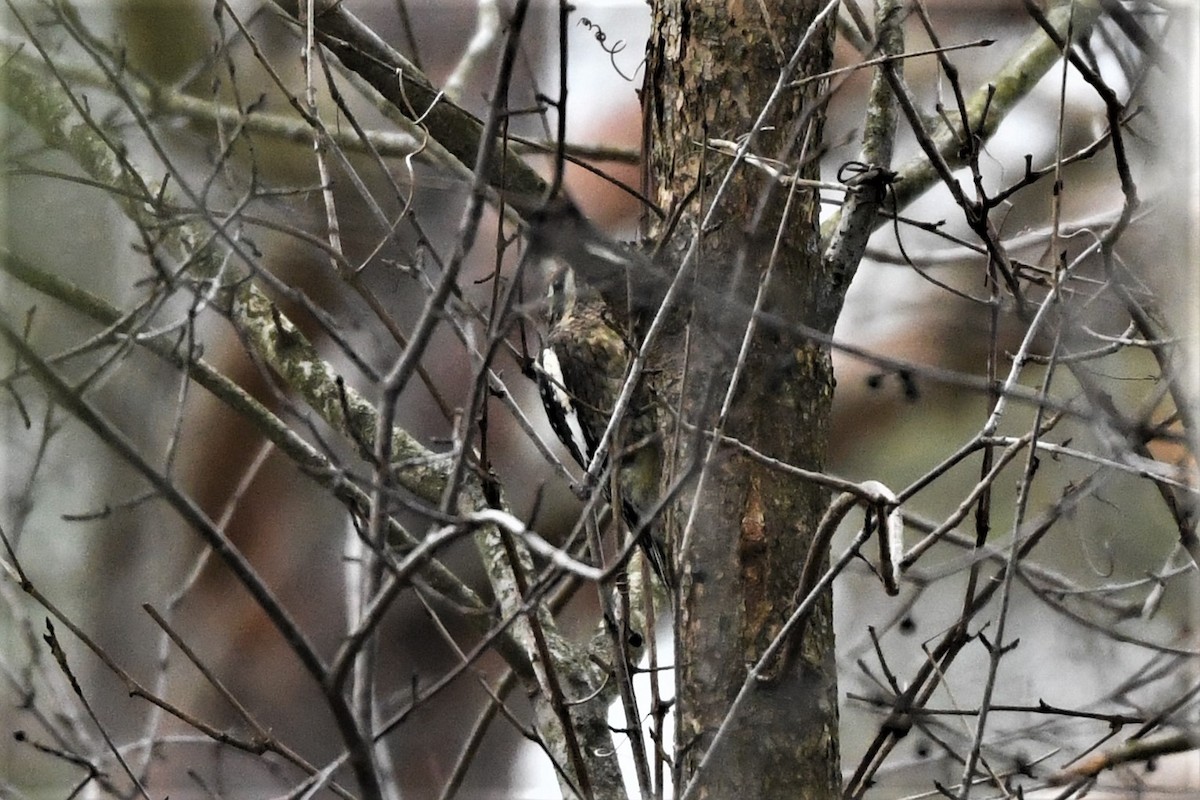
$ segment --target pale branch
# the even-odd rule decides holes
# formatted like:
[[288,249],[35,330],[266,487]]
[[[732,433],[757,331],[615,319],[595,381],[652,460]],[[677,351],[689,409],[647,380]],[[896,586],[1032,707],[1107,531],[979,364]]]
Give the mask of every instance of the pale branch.
[[[855,177],[857,182],[848,188],[836,228],[832,232],[822,255],[832,277],[833,285],[826,296],[827,300],[820,312],[825,322],[817,327],[831,327],[840,314],[846,293],[862,259],[882,204],[893,189],[894,177],[890,170],[896,127],[895,99],[884,70],[901,69],[902,61],[881,64],[873,78],[868,97],[860,159],[865,171]],[[883,57],[899,55],[904,47],[902,4],[896,0],[882,0],[876,4],[876,44]]]
[[[232,283],[225,295],[226,312],[255,356],[337,431],[356,444],[368,461],[374,451],[378,417],[372,405],[343,381],[301,332],[252,281],[226,277]],[[171,205],[169,190],[152,190],[124,154],[126,150],[101,133],[86,109],[67,88],[67,80],[51,66],[54,81],[46,81],[17,62],[8,63],[3,100],[41,135],[47,145],[72,157],[97,184],[118,188],[112,193],[120,208],[140,230],[162,230],[161,212]],[[252,275],[267,276],[257,268],[256,260],[214,220],[215,236],[195,223],[180,223],[172,219],[156,242],[163,253],[186,265],[201,280],[226,275],[227,250],[232,250]],[[429,503],[436,503],[445,488],[447,455],[429,451],[404,429],[393,426],[389,431],[393,457],[390,477],[406,490]],[[492,574],[503,575],[513,569],[529,571],[528,555],[522,549],[518,565],[499,543],[500,535],[490,526],[480,530],[475,540]],[[602,774],[609,768],[595,758],[594,732],[604,729],[606,747],[612,747],[600,708],[594,724],[583,719],[575,724],[588,731],[589,744],[578,751],[590,764],[584,771]],[[581,653],[556,634],[548,633],[554,658],[568,672],[587,664]],[[521,648],[501,647],[519,673],[527,675],[532,643],[527,633],[517,635]],[[467,510],[489,507],[471,478],[458,507]],[[503,610],[521,608],[521,598],[504,590],[507,580],[494,581]],[[201,524],[185,496],[179,495],[180,508],[201,530],[214,530]],[[550,632],[555,627],[550,616],[539,613],[539,626]],[[140,458],[134,450],[122,449],[122,457]],[[360,777],[369,782],[368,769],[359,769]],[[344,719],[349,742],[352,720]],[[237,552],[227,548],[223,552],[232,559]],[[311,662],[315,675],[324,672]],[[242,580],[252,580],[251,573],[243,573]],[[268,602],[269,595],[259,595],[260,602]],[[43,372],[43,383],[52,378]]]
[[[358,74],[401,113],[428,131],[429,137],[439,142],[463,165],[474,165],[478,159],[485,124],[480,119],[451,101],[414,65],[350,12],[344,3],[320,0],[313,20],[318,41],[350,70]],[[492,158],[484,178],[490,187],[503,193],[506,199],[520,212],[531,211],[540,205],[548,185],[522,159]],[[293,20],[300,20],[303,9],[302,0],[273,0]],[[495,149],[504,143],[497,141],[486,144]]]
[[946,672],[965,646],[975,638],[966,634],[967,624],[987,606],[1001,586],[1010,563],[1021,564],[1061,518],[1072,513],[1085,498],[1093,495],[1105,482],[1107,476],[1095,472],[1087,478],[1066,488],[1056,502],[1035,519],[1028,521],[1019,532],[1019,539],[1011,544],[1015,554],[997,567],[998,571],[969,598],[958,619],[933,647],[926,650],[926,658],[904,684],[906,688],[896,699],[891,712],[867,749],[844,790],[847,798],[861,798],[872,784],[872,777],[892,750],[911,728],[911,709],[922,707],[945,678]]
[[1091,785],[1098,776],[1107,770],[1114,770],[1123,765],[1141,763],[1151,764],[1163,756],[1194,751],[1199,748],[1194,733],[1180,733],[1153,740],[1133,739],[1113,748],[1092,754],[1050,776],[1047,782],[1053,786],[1068,786],[1081,788]]
[[461,101],[466,82],[478,68],[486,56],[496,45],[500,38],[503,25],[497,0],[477,0],[476,26],[475,31],[459,61],[445,82],[443,89],[448,99],[457,104]]
[[[109,329],[107,336],[114,339],[133,338],[138,345],[181,370],[229,408],[243,417],[260,433],[296,464],[301,471],[343,503],[352,514],[365,515],[369,508],[369,497],[342,468],[298,434],[272,411],[202,358],[190,357],[179,350],[177,340],[167,332],[149,337],[136,332],[137,320],[129,317],[102,299],[56,276],[35,267],[10,252],[0,250],[0,269],[39,292]],[[474,615],[486,615],[486,604],[435,558],[429,558],[422,567],[422,577],[431,587]],[[392,517],[388,518],[388,541],[408,553],[422,542]],[[405,467],[405,471],[426,472],[430,466],[416,464]],[[435,454],[416,461],[432,461]]]
[[[17,63],[9,61],[1,98],[42,136],[47,145],[70,156],[99,186],[112,187],[110,194],[128,218],[141,229],[160,231],[158,246],[202,278],[223,273],[223,256],[215,245],[194,251],[195,243],[209,241],[207,232],[195,223],[175,224],[159,218],[159,210],[170,208],[169,192],[150,192],[148,184],[130,163],[118,164],[110,146],[94,134],[92,124],[72,120],[73,97],[60,86],[54,87]],[[264,362],[286,381],[322,419],[370,454],[374,436],[373,407],[356,391],[344,383],[291,321],[252,282],[240,280],[230,294],[227,312],[247,338],[256,344]],[[393,429],[395,448],[396,478],[401,486],[426,502],[436,503],[444,484],[440,484],[436,464],[448,456],[428,450],[403,429]],[[109,316],[96,299],[26,268],[21,273],[68,297],[87,313]],[[21,267],[17,262],[9,262],[15,271]],[[249,261],[251,257],[242,249],[241,256]]]
[[[46,296],[57,298],[106,327],[81,345],[42,364],[20,360],[8,381],[13,384],[39,370],[44,383],[47,370],[62,371],[57,365],[83,352],[102,351],[113,364],[133,347],[143,348],[170,362],[189,379],[202,384],[232,410],[247,417],[257,429],[360,518],[373,518],[402,552],[388,555],[389,573],[329,670],[336,674],[354,662],[360,652],[373,641],[385,611],[399,593],[422,581],[466,608],[464,613],[484,635],[475,647],[459,654],[459,664],[430,690],[413,693],[411,706],[368,734],[377,740],[490,650],[499,650],[529,687],[540,689],[533,698],[540,738],[566,790],[587,792],[590,782],[610,779],[601,749],[613,741],[601,711],[616,698],[611,671],[629,665],[604,665],[587,661],[587,648],[575,646],[558,635],[544,601],[556,571],[573,573],[573,579],[605,582],[612,573],[574,559],[542,540],[526,523],[506,512],[499,490],[486,498],[474,473],[464,467],[474,453],[469,444],[476,414],[487,392],[498,392],[528,433],[532,432],[497,373],[487,368],[500,344],[492,329],[482,348],[470,328],[473,309],[456,303],[456,297],[433,299],[428,308],[437,310],[460,337],[475,369],[474,396],[448,454],[432,451],[391,422],[391,410],[382,415],[363,397],[355,393],[267,296],[289,287],[260,270],[257,256],[227,229],[239,224],[257,224],[240,202],[227,216],[189,194],[197,209],[185,212],[169,199],[172,193],[146,183],[147,171],[135,169],[115,135],[90,116],[82,96],[65,84],[71,82],[113,90],[121,102],[138,106],[132,113],[151,141],[157,135],[148,128],[169,114],[217,127],[223,148],[248,132],[311,144],[315,132],[336,149],[371,153],[383,169],[382,157],[407,157],[416,149],[438,147],[442,139],[458,142],[435,160],[439,168],[469,182],[475,177],[464,164],[491,165],[477,170],[480,182],[487,182],[487,200],[511,197],[503,183],[514,175],[523,180],[526,165],[510,155],[525,150],[503,139],[504,158],[498,158],[502,138],[487,136],[485,124],[446,99],[418,70],[345,11],[343,3],[317,0],[316,36],[337,55],[349,81],[393,119],[399,118],[407,141],[356,128],[352,136],[322,125],[313,107],[296,117],[273,115],[200,100],[145,82],[134,73],[93,71],[56,64],[41,66],[30,52],[2,52],[6,77],[23,72],[36,76],[26,83],[63,83],[65,103],[42,114],[50,123],[27,118],[52,149],[62,150],[76,160],[92,178],[92,184],[106,190],[140,232],[156,266],[173,261],[183,266],[154,287],[160,293],[133,310],[123,313],[0,250],[2,268]],[[1069,439],[1060,445],[1041,439],[1052,423],[1034,424],[1032,432],[1018,438],[993,433],[1005,410],[1004,396],[1030,403],[1040,414],[1055,409],[1068,419],[1098,418],[1077,399],[1063,400],[1020,386],[1030,364],[1042,365],[1042,357],[1034,354],[1033,331],[1059,320],[1045,304],[1037,317],[1024,320],[1029,331],[1013,358],[1014,368],[1005,381],[976,378],[945,370],[918,367],[850,346],[843,351],[881,366],[903,365],[904,372],[988,392],[995,404],[985,428],[958,452],[891,499],[899,503],[935,481],[969,452],[996,447],[1008,448],[994,459],[990,454],[977,482],[954,511],[941,524],[913,520],[928,536],[908,553],[907,566],[939,541],[970,550],[964,558],[911,573],[909,584],[919,596],[932,581],[968,567],[974,572],[983,564],[997,568],[977,594],[973,578],[952,630],[935,644],[902,693],[886,662],[883,666],[892,691],[888,698],[891,712],[855,774],[847,796],[862,796],[874,773],[917,716],[929,717],[942,712],[922,708],[962,648],[978,637],[966,628],[996,592],[995,584],[1020,580],[1051,595],[1049,603],[1071,589],[1025,560],[1039,540],[1060,518],[1072,512],[1083,498],[1092,496],[1111,472],[1119,471],[1154,480],[1162,490],[1175,489],[1180,499],[1192,504],[1197,491],[1188,486],[1186,470],[1169,468],[1137,449],[1095,456],[1069,446]],[[898,92],[927,154],[900,168],[898,176],[890,172],[890,147],[894,122],[867,126],[861,160],[873,183],[864,180],[849,188],[844,208],[822,231],[828,236],[838,226],[825,258],[844,274],[842,289],[848,284],[873,230],[939,180],[961,191],[956,196],[969,221],[973,206],[949,172],[969,165],[978,192],[983,193],[978,161],[981,147],[1011,109],[1063,56],[1069,2],[1054,5],[1048,15],[1060,37],[1035,31],[992,83],[982,87],[968,103],[948,65],[947,75],[954,89],[955,103],[936,130],[928,134],[915,111],[915,100],[899,79],[889,89],[885,77],[904,56],[902,44],[886,50],[890,2],[879,1],[877,53],[896,53],[867,61],[881,66],[875,77],[869,113],[885,117]],[[196,291],[197,307],[213,306],[233,319],[251,355],[264,370],[282,400],[297,396],[354,446],[365,463],[376,465],[375,496],[363,491],[346,469],[263,406],[179,344],[178,331],[192,320],[171,321],[171,328],[150,328],[157,320],[152,304],[180,289]],[[981,519],[996,512],[986,498],[1009,463],[1025,448],[1028,462],[1021,488],[1023,498],[1031,488],[1037,452],[1092,462],[1098,471],[1081,484],[1069,484],[1057,504],[1039,518],[1023,524],[1018,517],[1006,549],[982,539],[962,536],[954,530],[976,504]],[[1058,356],[1057,346],[1047,361],[1063,365],[1108,355],[1127,346],[1150,347],[1164,368],[1173,362],[1164,356],[1178,354],[1176,337],[1145,319],[1158,320],[1140,294],[1136,298],[1123,264],[1106,251],[1111,287],[1085,275],[1078,278],[1084,289],[1113,292],[1127,303],[1134,322],[1126,333],[1104,348]],[[474,535],[500,599],[500,611],[485,612],[482,601],[435,559],[440,548],[463,535]],[[441,528],[418,542],[390,513],[383,514],[385,488],[413,496]],[[987,245],[980,250],[1002,251],[1015,245],[1012,241],[1001,243],[986,214],[1017,191],[1053,173],[1049,170],[1033,170],[1028,157],[1025,176],[993,197],[981,197],[978,204],[985,225],[974,229]],[[946,743],[946,754],[967,765],[962,790],[984,772],[994,780],[1001,774],[984,760],[984,715],[1007,708],[984,701],[968,760]],[[750,315],[750,325],[798,331],[809,340],[839,349],[840,343],[824,332],[827,325],[779,319],[756,308]],[[1165,435],[1167,425],[1182,419],[1190,430],[1188,410],[1181,407],[1164,423],[1146,409],[1141,417],[1099,416],[1108,421],[1129,423],[1138,436],[1183,442]],[[1093,0],[1075,3],[1071,41],[1082,42],[1072,58],[1094,59],[1085,42],[1101,12]],[[1021,265],[1016,277],[1029,280],[1032,292],[1054,277],[1056,287],[1095,253],[1091,247],[1065,268]],[[838,480],[781,463],[724,435],[719,425],[706,434],[723,445],[733,444],[760,463],[829,486]],[[748,150],[754,132],[743,140],[723,131],[730,139],[709,141],[730,145],[735,158],[731,173],[740,160],[757,169],[777,169]],[[794,599],[802,606],[811,606],[813,599],[854,556],[861,541],[856,541],[804,600]],[[1128,222],[1136,218],[1130,203],[1105,235],[1105,248],[1114,243]],[[542,199],[538,191],[517,199],[521,213],[536,208]],[[1117,114],[1115,100],[1108,96],[1111,126],[1124,126],[1131,115]],[[551,561],[545,571],[536,574],[527,547]],[[1088,153],[1096,152],[1124,129],[1119,127],[1089,146]],[[456,484],[459,469],[466,478],[461,496],[445,490],[448,483]],[[397,447],[386,460],[378,458],[379,438]],[[496,157],[479,153],[479,140],[496,141]],[[623,395],[626,404],[643,362],[638,360]],[[696,237],[679,273],[681,277],[694,265]],[[302,10],[306,0],[274,0],[281,8]],[[771,665],[769,651],[751,671],[751,679]],[[384,222],[381,248],[401,221]],[[11,80],[5,83],[4,101],[15,107],[26,100],[9,96]],[[319,780],[324,780],[349,757],[345,754],[330,765]],[[580,733],[583,728],[591,728],[572,746],[560,734]],[[1179,373],[1160,369],[1160,381],[1178,382]],[[319,430],[314,416],[301,410],[302,423]],[[1159,51],[1131,37],[1135,45],[1153,57]],[[95,174],[86,164],[97,159],[109,162]],[[1153,644],[1129,637],[1113,636],[1116,640],[1146,646]],[[717,737],[733,734],[726,728],[735,722],[730,714]],[[1052,250],[1062,232],[1056,224],[1050,233]],[[1120,4],[1103,0],[1099,4],[1110,14]],[[79,139],[94,152],[74,154]],[[398,339],[410,360],[421,348],[407,349],[403,339]],[[1053,168],[1059,169],[1075,157],[1058,157]],[[361,742],[348,743],[352,753],[361,757]],[[1162,586],[1169,573],[1146,578]],[[170,180],[185,176],[168,163]],[[998,294],[982,301],[999,310]],[[426,292],[433,290],[433,279],[422,273]],[[507,110],[502,100],[495,100],[493,114]],[[676,789],[694,792],[701,788],[694,782]],[[993,339],[993,361],[1000,361],[1000,350]],[[624,658],[615,637],[613,658]],[[1117,609],[1117,604],[1096,603],[1096,608]],[[242,203],[264,196],[250,191]],[[678,296],[673,282],[667,305]],[[707,755],[694,774],[699,775],[708,763]],[[336,251],[326,242],[312,241],[317,246]],[[66,123],[76,115],[84,121],[78,125]],[[322,319],[334,337],[333,321]],[[883,650],[875,640],[878,658],[883,662]],[[1088,620],[1062,612],[1083,625]],[[335,263],[339,269],[347,266],[344,257]],[[10,326],[7,335],[11,341],[17,326]],[[508,173],[495,170],[502,160]],[[1140,438],[1133,445],[1142,446],[1150,439]],[[345,732],[350,730],[344,719],[338,721]],[[1145,616],[1153,612],[1147,597]],[[619,403],[616,418],[626,409]],[[77,398],[87,394],[74,387]],[[181,224],[189,213],[194,221]],[[1132,181],[1126,169],[1121,178]]]
[[[134,72],[126,72],[121,76],[126,89],[146,110],[149,117],[186,119],[207,128],[237,129],[282,141],[311,146],[313,135],[312,125],[297,115],[260,110],[256,107],[241,109],[231,103],[197,97],[173,86],[161,84]],[[470,173],[448,152],[440,148],[436,141],[428,141],[428,134],[406,118],[402,118],[399,131],[366,130],[366,143],[356,132],[333,128],[326,131],[330,141],[347,152],[365,152],[369,146],[386,158],[406,158],[416,156],[425,162],[466,180]],[[56,63],[57,72],[77,86],[106,90],[111,89],[111,81],[98,70],[76,63]],[[30,53],[18,50],[12,41],[4,45],[3,60],[18,63],[27,68],[43,72],[46,66]]]
[[[1027,96],[1041,79],[1062,57],[1062,51],[1056,43],[1039,29],[1031,33],[1002,67],[967,99],[967,126],[970,134],[982,143],[987,142],[1016,105]],[[925,153],[897,168],[892,194],[897,211],[906,207],[942,179],[933,162]],[[1047,14],[1050,24],[1064,36],[1070,25],[1076,39],[1086,37],[1101,16],[1101,8],[1092,0],[1086,2],[1064,2],[1056,4]],[[962,147],[964,135],[960,121],[952,127],[943,122],[930,133],[930,139],[940,158],[950,170],[964,166],[966,149]],[[822,241],[828,241],[841,223],[839,211],[822,224]],[[876,227],[885,222],[877,217]]]

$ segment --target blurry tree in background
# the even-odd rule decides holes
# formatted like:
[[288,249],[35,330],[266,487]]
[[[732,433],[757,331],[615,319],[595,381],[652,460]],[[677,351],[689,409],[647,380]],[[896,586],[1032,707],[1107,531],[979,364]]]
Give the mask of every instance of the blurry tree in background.
[[[0,45],[3,148],[4,505],[0,511],[0,796],[681,797],[1182,797],[1198,789],[1197,498],[1198,18],[1190,5],[1112,0],[990,3],[658,0],[617,4],[125,0],[106,5],[8,0]],[[660,454],[659,500],[639,522],[669,542],[678,581],[667,590],[633,552],[637,533],[605,507],[628,458],[597,459],[586,472],[565,461],[539,406],[534,355],[547,331],[546,280],[567,264],[598,298],[629,359],[605,450]],[[634,442],[622,419],[651,396],[656,434]]]

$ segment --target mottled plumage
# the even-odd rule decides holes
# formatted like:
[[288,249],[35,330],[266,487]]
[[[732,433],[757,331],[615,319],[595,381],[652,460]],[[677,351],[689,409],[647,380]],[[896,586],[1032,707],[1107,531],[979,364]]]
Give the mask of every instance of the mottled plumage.
[[[600,444],[627,375],[632,349],[620,332],[613,327],[598,294],[587,285],[575,285],[575,277],[569,269],[562,269],[552,278],[549,296],[548,328],[539,357],[539,390],[553,430],[576,462],[585,470]],[[636,531],[657,498],[661,459],[657,415],[648,392],[643,383],[636,388],[631,403],[615,433],[621,452],[617,475],[623,518],[631,531]],[[655,572],[667,587],[673,586],[671,564],[651,523],[638,540]]]

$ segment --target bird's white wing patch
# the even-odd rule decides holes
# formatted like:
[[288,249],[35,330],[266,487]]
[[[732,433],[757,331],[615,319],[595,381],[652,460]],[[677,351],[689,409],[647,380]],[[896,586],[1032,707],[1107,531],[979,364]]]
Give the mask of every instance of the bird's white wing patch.
[[574,401],[566,389],[561,364],[555,352],[550,348],[544,348],[539,355],[539,388],[544,406],[553,431],[582,469],[587,469],[590,456],[589,448],[585,439]]

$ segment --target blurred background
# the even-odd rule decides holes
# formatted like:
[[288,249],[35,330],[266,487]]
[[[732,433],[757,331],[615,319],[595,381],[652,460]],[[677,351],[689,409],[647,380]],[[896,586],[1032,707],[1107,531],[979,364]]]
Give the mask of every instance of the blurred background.
[[[5,399],[2,525],[33,585],[130,673],[218,728],[241,719],[179,652],[169,649],[142,604],[171,615],[172,626],[257,718],[318,766],[339,753],[339,741],[317,690],[248,596],[135,473],[66,413],[26,386]],[[89,395],[148,458],[170,473],[243,551],[322,651],[332,653],[346,627],[342,555],[347,513],[233,413],[155,358],[135,350],[108,361],[88,343],[100,331],[6,275],[2,313],[28,325],[29,338],[69,375],[90,380]],[[1179,533],[1150,482],[1116,472],[1036,554],[1029,566],[1067,579],[1084,602],[1018,585],[1009,639],[1020,637],[995,702],[1085,707],[1106,702],[1151,713],[1196,685],[1196,573],[1175,550]],[[294,320],[310,317],[300,296],[333,319],[346,345],[318,344],[351,383],[374,399],[371,371],[387,371],[401,349],[298,229],[322,238],[328,230],[311,146],[261,134],[242,138],[228,151],[204,121],[162,114],[159,143],[219,216],[235,208],[249,223],[243,233],[271,272],[298,294],[277,297]],[[1127,85],[1128,65],[1147,58],[1111,27],[1093,42],[1095,57],[1118,92],[1139,91],[1145,111],[1129,127],[1142,210],[1120,244],[1120,259],[1161,302],[1193,369],[1179,379],[1197,396],[1197,21],[1194,7],[1147,8],[1171,60]],[[877,231],[835,333],[839,340],[904,361],[980,375],[990,346],[990,312],[970,297],[985,297],[984,262],[946,240],[970,233],[947,193],[933,189],[902,212],[907,218],[946,223],[937,235],[908,226]],[[188,0],[122,0],[79,6],[82,23],[102,41],[117,42],[132,69],[200,98],[262,97],[260,109],[286,113],[287,102],[230,20],[240,18],[286,85],[302,86],[299,31],[261,3],[242,1],[217,16],[211,3]],[[61,177],[78,171],[6,110],[1,218],[5,250],[125,308],[153,271],[137,234],[106,191]],[[977,431],[989,413],[985,395],[890,371],[835,351],[837,386],[830,472],[901,489],[924,475]],[[845,768],[851,770],[880,724],[880,675],[867,625],[875,626],[892,672],[909,675],[960,608],[965,550],[944,544],[909,574],[901,598],[889,598],[864,564],[835,584]],[[91,722],[53,718],[78,704],[38,641],[45,614],[8,575],[1,580],[0,797],[65,797],[84,773],[12,734],[65,751],[99,747]],[[139,699],[71,635],[58,630],[69,661],[104,727],[174,797],[283,795],[299,781],[295,771],[219,746]],[[631,186],[639,185],[640,88],[649,9],[634,2],[577,3],[569,35],[568,141],[622,151],[593,163]],[[994,189],[1053,159],[1061,105],[1064,152],[1086,148],[1107,128],[1103,105],[1081,81],[1053,69],[986,145],[983,171]],[[465,675],[388,737],[408,797],[437,797],[486,698],[474,675]],[[352,10],[442,86],[475,34],[483,3],[359,0]],[[397,321],[414,320],[426,297],[412,276],[417,241],[383,238],[361,196],[339,171],[334,188],[344,251]],[[486,448],[514,512],[565,532],[578,513],[578,500],[502,406],[494,402]],[[1034,27],[1020,3],[935,0],[926,4],[944,45],[989,37],[997,43],[951,55],[968,91],[986,81]],[[466,628],[442,629],[416,592],[397,602],[379,642],[395,702],[458,662],[446,637],[470,638]],[[445,442],[472,375],[460,341],[442,328],[423,363],[429,377],[406,388],[396,421],[434,448]],[[507,722],[493,724],[457,796],[470,798],[555,796],[555,781],[542,755]],[[869,797],[898,798],[962,776],[945,742],[971,741],[973,720],[956,725],[939,718],[902,740]],[[1007,771],[1076,750],[1107,727],[1013,712],[997,720],[987,744],[994,768]],[[196,318],[195,335],[206,359],[318,441],[326,431],[262,377],[226,324],[210,313]],[[467,196],[462,180],[431,167],[388,160],[391,179],[407,188],[430,241],[452,243]],[[535,107],[537,93],[557,93],[557,12],[551,3],[537,3],[528,25],[509,107]],[[1110,152],[1066,168],[1063,227],[1097,226],[1118,210],[1121,199]],[[570,167],[567,188],[591,219],[618,238],[635,238],[641,210],[635,198],[594,174]],[[1023,261],[1046,265],[1050,183],[1045,180],[1014,195],[1004,209],[1002,234]],[[858,156],[868,69],[846,78],[829,105],[823,178]],[[1092,364],[1120,409],[1163,403],[1148,350],[1128,347]],[[951,469],[904,510],[935,525],[953,511],[980,476],[976,456]],[[971,707],[988,663],[983,647],[962,656],[930,707]],[[1042,509],[1095,467],[1074,458],[1044,458],[1031,509]],[[494,216],[460,282],[467,297],[487,301],[496,257]],[[126,133],[135,163],[157,158],[107,92],[83,87],[92,114]],[[83,66],[89,62],[37,4],[16,3],[57,58]],[[492,90],[495,47],[457,86],[457,101],[483,116]],[[930,57],[906,62],[906,81],[930,108],[950,90]],[[496,367],[549,443],[535,389],[510,353]],[[1122,337],[1127,322],[1109,302],[1079,302],[1080,324],[1104,336]],[[372,196],[392,215],[407,202],[369,157],[354,161]],[[1053,440],[1084,452],[1103,451],[1107,431],[1068,420]],[[1006,541],[1015,505],[1016,476],[995,484],[992,529]],[[450,565],[484,585],[472,547],[461,542],[448,557]],[[1000,351],[1015,352],[1025,329],[1016,319],[999,320]],[[1154,459],[1192,469],[1192,442],[1154,452]],[[535,114],[513,117],[512,132],[545,140],[544,122]],[[3,14],[6,54],[29,38],[11,11]],[[359,96],[347,98],[366,126],[386,130],[389,124]],[[1014,406],[999,433],[1022,435],[1033,410]],[[596,609],[583,599],[572,606],[581,633],[590,630]],[[864,58],[839,34],[836,67]],[[919,153],[911,136],[900,135],[894,165]],[[909,51],[930,46],[914,18],[907,27]],[[494,680],[504,665],[487,655],[476,673]],[[190,308],[178,297],[162,313],[182,323]],[[1082,234],[1062,245],[1075,254],[1093,242]],[[1195,726],[1195,702],[1172,711]],[[1198,781],[1194,754],[1178,773]],[[213,50],[224,38],[234,72]],[[251,182],[265,190],[241,207]],[[899,244],[924,270],[905,265]]]

